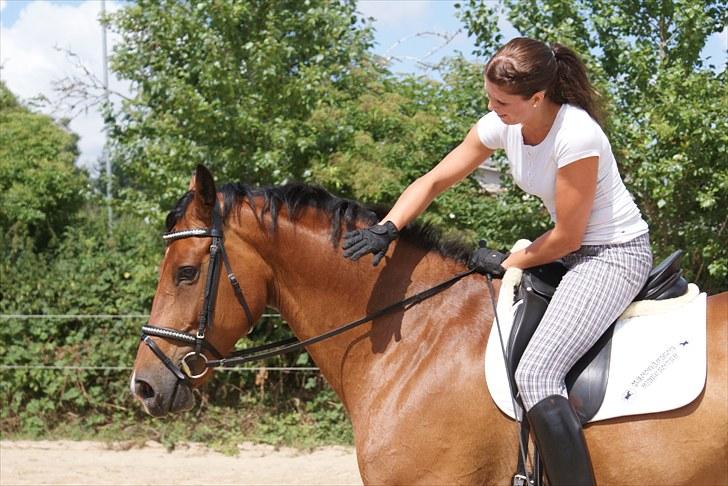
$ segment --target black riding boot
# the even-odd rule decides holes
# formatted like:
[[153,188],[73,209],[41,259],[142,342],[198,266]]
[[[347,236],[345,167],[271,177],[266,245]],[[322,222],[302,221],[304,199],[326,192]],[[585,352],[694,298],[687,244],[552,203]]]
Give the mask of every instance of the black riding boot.
[[539,402],[526,413],[535,435],[549,482],[550,486],[593,486],[595,482],[590,458],[580,422],[570,403],[565,397],[558,395],[552,395]]

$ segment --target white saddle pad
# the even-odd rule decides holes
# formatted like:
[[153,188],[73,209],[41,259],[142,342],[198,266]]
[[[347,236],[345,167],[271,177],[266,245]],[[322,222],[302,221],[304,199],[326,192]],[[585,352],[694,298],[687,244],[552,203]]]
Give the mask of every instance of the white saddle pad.
[[[679,408],[693,401],[703,390],[706,377],[706,293],[700,293],[695,284],[689,284],[688,292],[684,296],[660,301],[643,301],[631,304],[616,323],[612,343],[610,367],[606,393],[602,406],[590,422],[623,416],[659,412]],[[497,326],[494,321],[488,341],[485,358],[485,373],[489,391],[498,408],[510,417],[515,418]],[[497,305],[504,345],[506,345],[518,304],[514,305],[514,292],[520,282],[522,270],[509,269],[503,279]]]

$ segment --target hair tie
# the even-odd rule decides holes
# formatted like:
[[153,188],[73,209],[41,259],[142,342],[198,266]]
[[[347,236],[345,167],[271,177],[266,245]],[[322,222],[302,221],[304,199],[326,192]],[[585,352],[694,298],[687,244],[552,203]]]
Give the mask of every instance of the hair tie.
[[551,53],[554,59],[556,60],[556,49],[552,46],[550,46]]

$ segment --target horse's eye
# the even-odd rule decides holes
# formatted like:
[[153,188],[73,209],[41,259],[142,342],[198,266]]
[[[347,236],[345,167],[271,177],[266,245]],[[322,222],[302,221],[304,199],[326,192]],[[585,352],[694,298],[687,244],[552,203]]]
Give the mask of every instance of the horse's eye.
[[197,278],[199,272],[196,267],[188,266],[183,266],[178,269],[176,275],[176,283],[179,284],[185,282],[189,283],[194,282]]

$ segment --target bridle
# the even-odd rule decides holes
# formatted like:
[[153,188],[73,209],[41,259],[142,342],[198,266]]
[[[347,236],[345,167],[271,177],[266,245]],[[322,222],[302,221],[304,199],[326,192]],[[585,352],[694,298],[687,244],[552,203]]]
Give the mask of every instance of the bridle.
[[[237,299],[244,311],[249,325],[253,326],[254,320],[239,283],[232,270],[223,242],[223,219],[219,206],[214,204],[212,214],[212,228],[197,228],[165,233],[162,238],[168,242],[193,237],[212,237],[209,249],[210,254],[204,292],[203,304],[196,335],[192,335],[170,328],[148,324],[142,327],[141,339],[172,373],[180,380],[202,378],[209,368],[210,361],[202,350],[208,351],[220,361],[224,357],[206,338],[206,331],[212,324],[220,272],[222,262]],[[160,349],[151,336],[159,337],[191,345],[193,350],[185,355],[178,366]]]
[[[473,270],[464,271],[430,288],[387,306],[361,318],[335,328],[320,335],[301,341],[294,337],[234,352],[225,357],[206,339],[206,332],[212,324],[221,267],[224,267],[237,299],[244,311],[250,328],[254,327],[254,319],[237,279],[234,274],[224,247],[223,220],[221,209],[215,203],[212,213],[212,227],[188,229],[165,233],[163,239],[169,242],[192,237],[211,237],[212,241],[209,248],[210,255],[205,285],[203,303],[196,334],[188,334],[169,327],[156,326],[150,323],[141,328],[141,339],[164,365],[175,375],[179,383],[203,377],[210,368],[241,364],[264,359],[303,348],[337,335],[402,308],[406,309],[445,290],[461,279],[473,273]],[[157,337],[186,344],[193,348],[177,364],[159,348],[152,337]],[[209,359],[204,353],[205,351],[213,355],[216,359]]]

